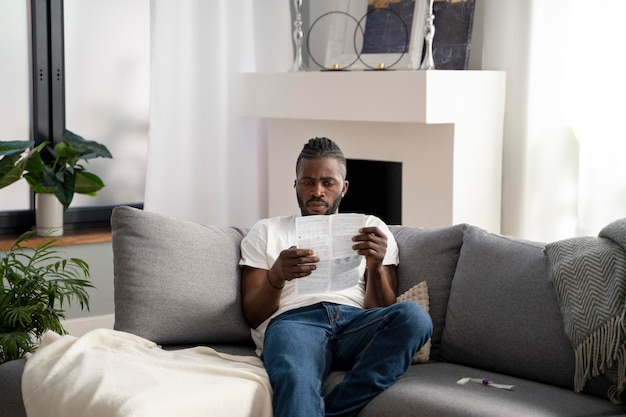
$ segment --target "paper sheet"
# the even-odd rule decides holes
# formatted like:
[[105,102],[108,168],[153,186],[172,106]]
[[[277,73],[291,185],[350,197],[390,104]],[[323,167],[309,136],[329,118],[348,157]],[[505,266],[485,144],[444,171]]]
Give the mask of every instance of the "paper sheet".
[[352,248],[353,244],[352,237],[358,234],[358,230],[365,225],[365,216],[361,214],[338,214],[334,215],[303,216],[296,219],[297,246],[301,248],[312,249],[321,260],[316,264],[317,268],[310,276],[296,280],[296,293],[305,294],[339,291],[357,285],[360,278],[358,268],[362,259]]

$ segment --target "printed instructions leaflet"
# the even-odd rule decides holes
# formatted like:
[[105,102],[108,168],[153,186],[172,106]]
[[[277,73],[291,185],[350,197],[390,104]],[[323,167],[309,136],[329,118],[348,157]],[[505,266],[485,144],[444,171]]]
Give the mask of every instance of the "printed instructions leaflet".
[[359,214],[337,214],[335,215],[327,215],[305,216],[296,218],[296,224],[297,244],[298,248],[312,249],[320,259],[311,275],[304,278],[296,280],[296,294],[307,294],[339,291],[357,285],[360,277],[358,269],[362,257],[352,249],[353,244],[352,237],[358,234],[358,230],[365,225],[365,215]]

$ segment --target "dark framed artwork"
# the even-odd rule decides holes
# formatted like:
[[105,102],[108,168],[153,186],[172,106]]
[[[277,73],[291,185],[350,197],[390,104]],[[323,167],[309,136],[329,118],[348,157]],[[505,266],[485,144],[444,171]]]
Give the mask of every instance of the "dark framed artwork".
[[329,19],[329,34],[325,62],[325,68],[356,69],[380,69],[380,65],[397,69],[417,69],[420,65],[424,41],[424,32],[427,0],[334,0],[332,9],[325,18]]
[[435,31],[435,35],[433,39],[433,58],[436,69],[449,70],[465,70],[468,66],[475,6],[475,0],[434,0],[433,7]]

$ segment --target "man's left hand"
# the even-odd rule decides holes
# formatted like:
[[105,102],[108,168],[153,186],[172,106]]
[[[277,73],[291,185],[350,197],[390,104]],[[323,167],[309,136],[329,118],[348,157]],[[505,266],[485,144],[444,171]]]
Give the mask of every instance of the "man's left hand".
[[387,245],[387,236],[377,227],[365,227],[358,230],[360,234],[352,238],[353,242],[357,242],[353,245],[353,249],[357,251],[358,254],[366,257],[366,266],[368,270],[373,270],[381,266],[386,253]]

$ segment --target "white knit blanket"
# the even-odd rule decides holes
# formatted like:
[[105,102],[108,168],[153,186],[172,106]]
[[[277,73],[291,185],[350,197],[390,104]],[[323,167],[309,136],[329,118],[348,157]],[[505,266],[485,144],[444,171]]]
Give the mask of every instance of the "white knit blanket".
[[200,416],[241,417],[272,417],[271,390],[267,375],[260,359],[254,356],[238,356],[219,353],[210,348],[198,347],[174,351],[161,350],[155,343],[128,333],[100,328],[81,337],[61,336],[52,332],[46,333],[38,350],[26,362],[22,382],[23,398],[28,417],[183,417]]

